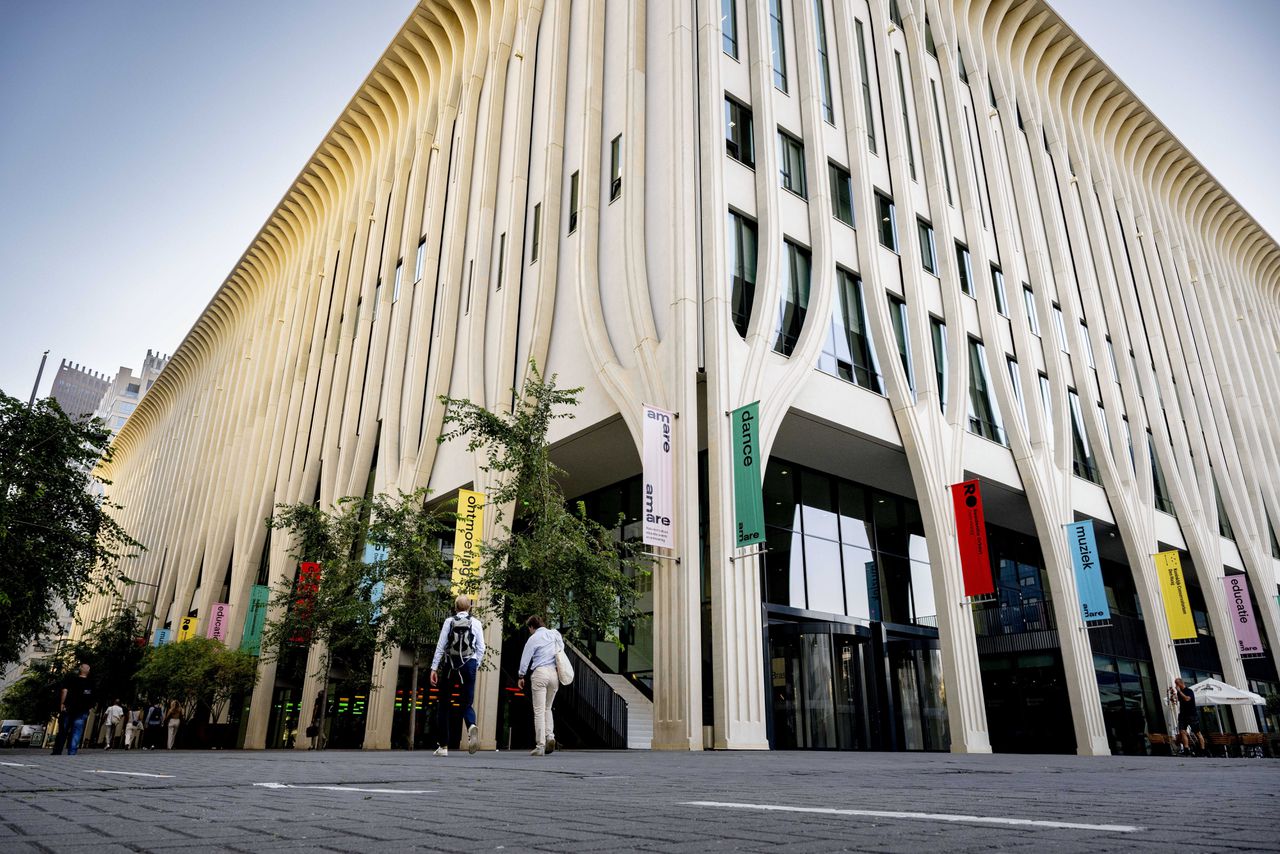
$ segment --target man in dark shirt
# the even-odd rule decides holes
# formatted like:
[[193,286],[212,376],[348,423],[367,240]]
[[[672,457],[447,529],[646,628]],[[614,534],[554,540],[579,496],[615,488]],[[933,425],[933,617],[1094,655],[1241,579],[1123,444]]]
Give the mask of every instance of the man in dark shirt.
[[1185,685],[1183,679],[1177,677],[1174,684],[1175,695],[1178,701],[1178,740],[1186,750],[1191,750],[1188,730],[1196,735],[1201,751],[1204,747],[1204,738],[1200,732],[1198,714],[1195,699],[1194,691]]
[[[59,743],[62,739],[62,733],[66,732],[67,755],[77,755],[80,746],[88,714],[93,705],[94,697],[94,686],[89,677],[90,666],[82,661],[76,674],[69,675],[64,681],[60,692]],[[54,754],[60,753],[60,743],[55,745]]]

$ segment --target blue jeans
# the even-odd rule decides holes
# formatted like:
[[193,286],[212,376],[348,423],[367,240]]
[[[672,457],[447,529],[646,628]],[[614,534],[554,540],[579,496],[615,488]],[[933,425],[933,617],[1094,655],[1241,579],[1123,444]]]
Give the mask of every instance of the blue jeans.
[[74,718],[68,718],[68,723],[69,729],[68,734],[67,751],[68,755],[76,755],[81,743],[88,715],[87,711]]
[[477,719],[473,704],[478,665],[478,661],[472,659],[465,662],[460,669],[448,669],[440,671],[437,700],[437,745],[443,747],[451,747],[455,742],[452,732],[452,690],[456,680],[459,686],[459,702],[466,727],[476,724]]

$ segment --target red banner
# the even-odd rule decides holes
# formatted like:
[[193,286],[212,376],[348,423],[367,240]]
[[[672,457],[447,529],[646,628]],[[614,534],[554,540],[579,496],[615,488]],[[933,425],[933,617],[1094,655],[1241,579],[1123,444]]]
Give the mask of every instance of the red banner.
[[971,480],[951,486],[957,527],[957,537],[961,560],[965,596],[970,597],[993,595],[995,591],[986,537],[983,509],[978,480]]
[[[295,584],[294,613],[300,622],[305,623],[309,620],[314,603],[314,598],[320,584],[321,570],[321,564],[313,562],[304,562],[299,564],[299,574]],[[305,630],[290,638],[290,641],[298,643],[308,643],[310,639],[310,630]]]

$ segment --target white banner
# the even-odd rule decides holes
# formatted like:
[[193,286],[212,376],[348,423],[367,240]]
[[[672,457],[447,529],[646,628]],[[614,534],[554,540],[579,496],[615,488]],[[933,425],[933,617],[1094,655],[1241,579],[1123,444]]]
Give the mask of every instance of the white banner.
[[673,498],[673,449],[672,413],[644,405],[642,500],[643,522],[643,542],[648,545],[674,549]]

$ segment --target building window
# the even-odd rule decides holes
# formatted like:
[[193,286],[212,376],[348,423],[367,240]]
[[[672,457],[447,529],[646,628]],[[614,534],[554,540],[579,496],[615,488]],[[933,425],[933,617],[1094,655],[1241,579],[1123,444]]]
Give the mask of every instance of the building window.
[[575,232],[578,224],[579,208],[579,195],[580,173],[576,171],[571,175],[570,188],[570,200],[568,218],[568,232],[571,234]]
[[1154,505],[1156,509],[1169,514],[1174,514],[1175,511],[1159,459],[1156,453],[1152,432],[1149,428],[1147,431],[1148,447],[1151,461],[1154,492]]
[[425,260],[425,236],[419,240],[416,252],[414,279],[415,284],[421,280],[423,276],[423,271]]
[[1087,365],[1096,372],[1096,365],[1091,342],[1089,336],[1087,325],[1082,319],[1079,324],[1084,347]]
[[925,21],[925,44],[927,52],[936,59],[938,56],[935,42],[930,22],[926,14]]
[[499,248],[497,260],[497,269],[496,290],[501,291],[504,283],[505,263],[505,253],[507,237],[505,232],[500,235]]
[[876,133],[872,103],[869,70],[863,24],[860,19],[855,19],[857,47],[861,69],[861,80],[866,127],[869,149],[872,154],[877,154]]
[[784,240],[784,279],[774,346],[775,351],[787,357],[792,353],[802,328],[807,311],[810,287],[810,256],[808,251],[789,240]]
[[734,59],[738,59],[738,30],[736,18],[736,5],[735,0],[721,0],[721,7],[722,17],[721,21],[722,29],[722,43],[723,51]]
[[1046,427],[1045,435],[1047,444],[1052,448],[1053,442],[1053,433],[1052,420],[1053,416],[1051,404],[1051,396],[1048,377],[1043,373],[1038,374],[1041,398]]
[[1224,504],[1219,486],[1215,476],[1213,481],[1218,518],[1218,524],[1220,536],[1235,541],[1236,539]]
[[936,82],[930,77],[930,86],[933,110],[935,114],[935,121],[938,132],[938,141],[941,155],[942,167],[948,204],[954,206],[952,190],[950,179],[950,168],[948,164],[947,151],[944,129],[946,126],[942,120],[936,86]]
[[819,369],[877,393],[881,393],[881,385],[871,346],[860,279],[852,273],[838,268],[836,277],[837,301],[826,345],[819,360]]
[[813,0],[819,75],[821,101],[824,117],[827,122],[834,125],[835,121],[833,105],[832,87],[828,56],[828,48],[823,5],[824,0]]
[[380,295],[382,284],[381,276],[376,280],[373,307],[373,315],[372,320],[376,323],[380,315],[380,306],[381,302]]
[[897,77],[899,88],[905,142],[907,150],[909,170],[911,179],[916,181],[917,177],[908,105],[907,100],[901,54],[895,50],[895,58]]
[[1096,466],[1088,443],[1078,393],[1073,389],[1069,389],[1068,394],[1072,431],[1073,472],[1076,476],[1094,483],[1100,482]]
[[1273,524],[1268,513],[1267,518],[1268,531],[1270,536],[1271,552],[1273,558],[1280,559],[1280,538],[1278,538]]
[[1022,422],[1025,430],[1029,429],[1028,417],[1026,404],[1021,385],[1017,362],[1013,357],[1007,357],[1007,365],[1011,382],[1011,386],[1019,407]]
[[889,0],[889,12],[890,20],[900,28],[903,26],[903,21],[898,0]]
[[614,201],[620,197],[622,189],[622,173],[621,152],[622,136],[618,135],[611,141],[610,148],[611,171],[610,192],[610,202]]
[[804,198],[807,196],[804,163],[804,150],[802,141],[779,129],[778,136],[779,164],[782,187]]
[[833,214],[836,218],[850,226],[854,225],[851,176],[848,170],[834,163],[829,162],[829,175],[831,187]]
[[731,210],[728,214],[728,234],[727,245],[730,276],[730,303],[732,320],[735,328],[741,336],[745,337],[750,319],[756,282],[757,246],[757,232],[755,223]]
[[918,219],[918,233],[923,269],[933,275],[938,275],[938,269],[934,243],[934,232],[931,225],[922,219]]
[[785,49],[785,36],[782,7],[782,0],[769,0],[771,52],[775,87],[784,93],[788,91]]
[[970,337],[969,344],[970,369],[969,374],[969,431],[997,443],[1004,444],[1005,440],[998,413],[992,403],[990,387],[991,382],[987,367],[984,348],[981,342]]
[[541,232],[541,203],[534,205],[531,234],[530,249],[530,264],[535,263],[539,260],[539,256]]
[[879,220],[879,234],[881,244],[893,251],[897,252],[896,223],[896,216],[893,201],[887,196],[877,191],[876,195],[877,205],[877,212]]
[[1001,315],[1008,316],[1008,307],[1003,275],[999,266],[993,263],[991,266],[991,273],[995,303],[998,311]]
[[946,354],[946,327],[943,321],[935,317],[931,317],[932,346],[935,365],[935,373],[940,407],[945,414],[947,396],[946,375],[947,371]]
[[394,273],[393,286],[393,293],[392,300],[393,304],[399,300],[401,290],[403,266],[403,258],[397,261]]
[[141,388],[139,383],[128,383],[124,392],[125,396],[134,397],[139,396]]
[[914,393],[914,379],[910,349],[910,338],[906,315],[906,308],[905,301],[895,296],[889,295],[890,314],[893,324],[901,361],[903,366],[908,385]]
[[726,150],[728,156],[749,167],[754,167],[754,148],[752,124],[752,113],[749,107],[726,95],[725,100],[725,128]]
[[1066,337],[1064,318],[1062,310],[1059,304],[1055,302],[1052,305],[1052,311],[1056,334],[1060,348],[1065,353],[1070,353]]
[[970,253],[966,246],[957,241],[956,246],[956,252],[959,280],[961,292],[971,297],[975,296],[973,285]]
[[1034,295],[1030,284],[1023,283],[1023,289],[1024,303],[1027,315],[1029,330],[1034,335],[1039,336],[1040,332],[1036,310]]

